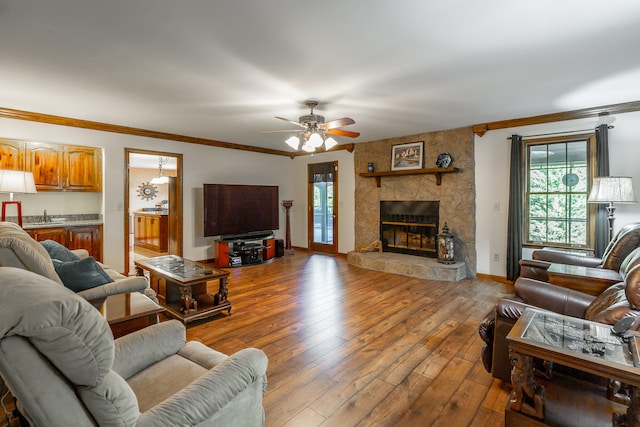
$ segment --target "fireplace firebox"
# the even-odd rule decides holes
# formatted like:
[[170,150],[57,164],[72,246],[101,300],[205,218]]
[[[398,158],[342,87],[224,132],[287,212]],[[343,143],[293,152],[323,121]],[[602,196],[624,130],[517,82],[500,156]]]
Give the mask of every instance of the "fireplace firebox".
[[439,226],[439,201],[380,201],[380,237],[383,247],[383,251],[414,255],[426,257],[437,258],[437,237]]

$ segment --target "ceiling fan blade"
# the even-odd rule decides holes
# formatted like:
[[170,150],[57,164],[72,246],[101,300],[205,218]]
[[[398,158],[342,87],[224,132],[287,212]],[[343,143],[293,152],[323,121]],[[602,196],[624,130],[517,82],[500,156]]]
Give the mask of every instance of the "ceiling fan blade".
[[348,117],[344,117],[339,119],[334,120],[321,124],[322,128],[328,129],[337,128],[353,124],[355,124],[354,120]]
[[281,117],[275,116],[275,118],[288,122],[295,125],[299,126],[303,128],[306,128],[306,125],[303,124],[292,120]]
[[288,130],[278,130],[264,131],[259,132],[261,133],[285,133],[298,132],[301,130],[297,129],[290,129]]
[[349,137],[354,138],[358,137],[361,133],[337,129],[327,129],[326,133],[334,135]]

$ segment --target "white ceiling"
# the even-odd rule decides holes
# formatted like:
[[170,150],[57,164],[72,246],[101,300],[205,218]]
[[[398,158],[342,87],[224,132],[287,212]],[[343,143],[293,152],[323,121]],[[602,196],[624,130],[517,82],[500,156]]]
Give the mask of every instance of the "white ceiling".
[[132,168],[155,169],[159,169],[160,162],[162,162],[162,170],[177,170],[177,158],[164,156],[160,157],[159,156],[137,153],[129,153],[129,166]]
[[338,138],[339,142],[361,142],[471,125],[478,123],[640,100],[640,0],[561,0],[327,0],[320,2],[293,0],[244,0],[232,1],[180,0],[0,0],[0,107],[11,108],[289,151],[283,141],[288,134],[264,134],[260,131],[292,128],[274,115],[294,119],[309,112],[302,102],[310,98],[321,102],[315,112],[330,120],[348,115],[357,123],[344,129],[362,133],[358,139]]

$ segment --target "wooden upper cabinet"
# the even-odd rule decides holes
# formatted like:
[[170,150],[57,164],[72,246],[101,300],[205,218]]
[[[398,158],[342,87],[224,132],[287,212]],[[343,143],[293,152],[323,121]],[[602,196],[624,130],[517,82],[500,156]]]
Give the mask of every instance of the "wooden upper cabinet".
[[88,147],[64,146],[64,175],[65,179],[64,186],[67,191],[81,191],[100,192],[102,189],[102,154],[101,149]]
[[33,173],[37,191],[75,191],[102,192],[102,152],[101,148],[73,146],[42,142],[23,141],[0,138],[0,169],[25,170]]
[[0,169],[17,170],[24,170],[25,164],[24,154],[25,152],[25,143],[22,141],[0,138]]
[[35,183],[38,191],[61,191],[63,188],[63,176],[62,178],[63,165],[62,146],[57,144],[34,142],[26,142],[27,157],[26,162],[26,170],[33,173]]

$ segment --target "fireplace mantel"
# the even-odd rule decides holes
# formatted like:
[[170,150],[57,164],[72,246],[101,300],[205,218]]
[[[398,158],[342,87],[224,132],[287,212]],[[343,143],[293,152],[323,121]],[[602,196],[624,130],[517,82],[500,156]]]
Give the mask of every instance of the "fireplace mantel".
[[358,174],[362,177],[369,178],[371,177],[376,178],[376,182],[378,189],[380,186],[380,181],[381,177],[416,175],[421,175],[428,174],[436,176],[436,185],[441,185],[441,178],[442,174],[459,172],[457,167],[449,167],[447,168],[429,168],[405,170],[393,171],[370,172]]

